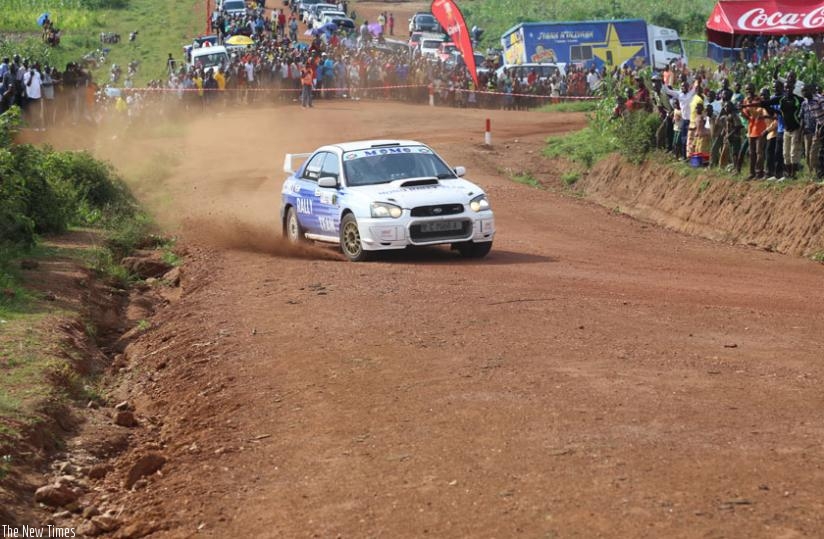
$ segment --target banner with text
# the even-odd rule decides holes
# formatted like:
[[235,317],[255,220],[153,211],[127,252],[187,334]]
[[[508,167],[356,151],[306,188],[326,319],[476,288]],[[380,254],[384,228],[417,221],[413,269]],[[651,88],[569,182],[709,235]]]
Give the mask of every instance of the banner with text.
[[450,39],[461,53],[464,62],[471,75],[476,88],[478,88],[478,82],[475,61],[471,39],[463,15],[453,0],[433,0],[431,4],[431,12],[439,23],[446,31]]

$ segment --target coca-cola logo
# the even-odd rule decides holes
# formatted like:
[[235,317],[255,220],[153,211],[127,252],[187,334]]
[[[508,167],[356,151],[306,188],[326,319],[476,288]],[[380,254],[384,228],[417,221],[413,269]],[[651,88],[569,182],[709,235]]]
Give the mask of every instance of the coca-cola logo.
[[812,30],[824,27],[824,5],[806,13],[786,13],[779,11],[770,13],[764,8],[754,8],[741,15],[738,20],[738,27],[743,30],[758,32],[768,30]]

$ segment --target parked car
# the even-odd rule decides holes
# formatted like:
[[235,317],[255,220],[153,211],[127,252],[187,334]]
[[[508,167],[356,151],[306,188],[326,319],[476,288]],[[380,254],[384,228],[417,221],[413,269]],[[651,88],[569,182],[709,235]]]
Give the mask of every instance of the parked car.
[[[288,175],[282,186],[280,213],[284,237],[293,244],[309,240],[338,244],[349,261],[363,261],[376,251],[401,249],[415,245],[450,245],[464,257],[479,258],[489,253],[495,233],[494,216],[486,195],[479,186],[464,179],[465,167],[450,167],[428,146],[412,140],[372,140],[328,145],[306,154],[287,154],[284,160],[284,170]],[[302,158],[306,160],[295,170],[293,162]]]
[[245,1],[246,0],[225,0],[221,3],[220,10],[225,14],[230,16],[241,15],[245,15],[247,7]]
[[331,19],[336,18],[348,18],[344,12],[335,10],[322,10],[314,19],[313,17],[312,26],[314,28],[320,28],[331,21]]
[[411,34],[418,31],[425,32],[442,32],[440,25],[431,13],[420,12],[413,15],[413,17],[409,19],[409,33]]
[[333,17],[328,19],[327,23],[332,23],[336,25],[338,29],[343,29],[347,33],[355,31],[356,27],[355,22],[351,18],[345,17]]
[[435,34],[431,35],[424,35],[422,37],[418,49],[420,56],[435,60],[439,58],[442,43],[444,42],[444,36]]
[[311,28],[314,21],[322,11],[337,11],[337,6],[332,4],[324,3],[318,3],[306,10],[303,15],[303,22]]

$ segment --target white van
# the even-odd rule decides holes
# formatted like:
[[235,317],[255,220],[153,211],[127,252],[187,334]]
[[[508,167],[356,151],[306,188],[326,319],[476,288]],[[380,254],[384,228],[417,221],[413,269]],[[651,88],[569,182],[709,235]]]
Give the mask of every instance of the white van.
[[229,63],[229,56],[227,50],[224,46],[204,46],[191,51],[191,56],[190,67],[201,66],[205,69],[220,66],[227,66]]

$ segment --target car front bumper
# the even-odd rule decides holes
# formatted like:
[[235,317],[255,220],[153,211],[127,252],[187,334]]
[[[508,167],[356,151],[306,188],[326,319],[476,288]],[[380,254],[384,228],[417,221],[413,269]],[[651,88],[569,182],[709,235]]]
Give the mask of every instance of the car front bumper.
[[358,219],[358,226],[362,242],[363,248],[370,251],[400,249],[413,245],[427,245],[450,244],[471,241],[480,243],[492,241],[496,232],[493,211],[484,211],[469,215],[456,215],[440,218],[418,218],[405,215],[397,219],[381,218]]

